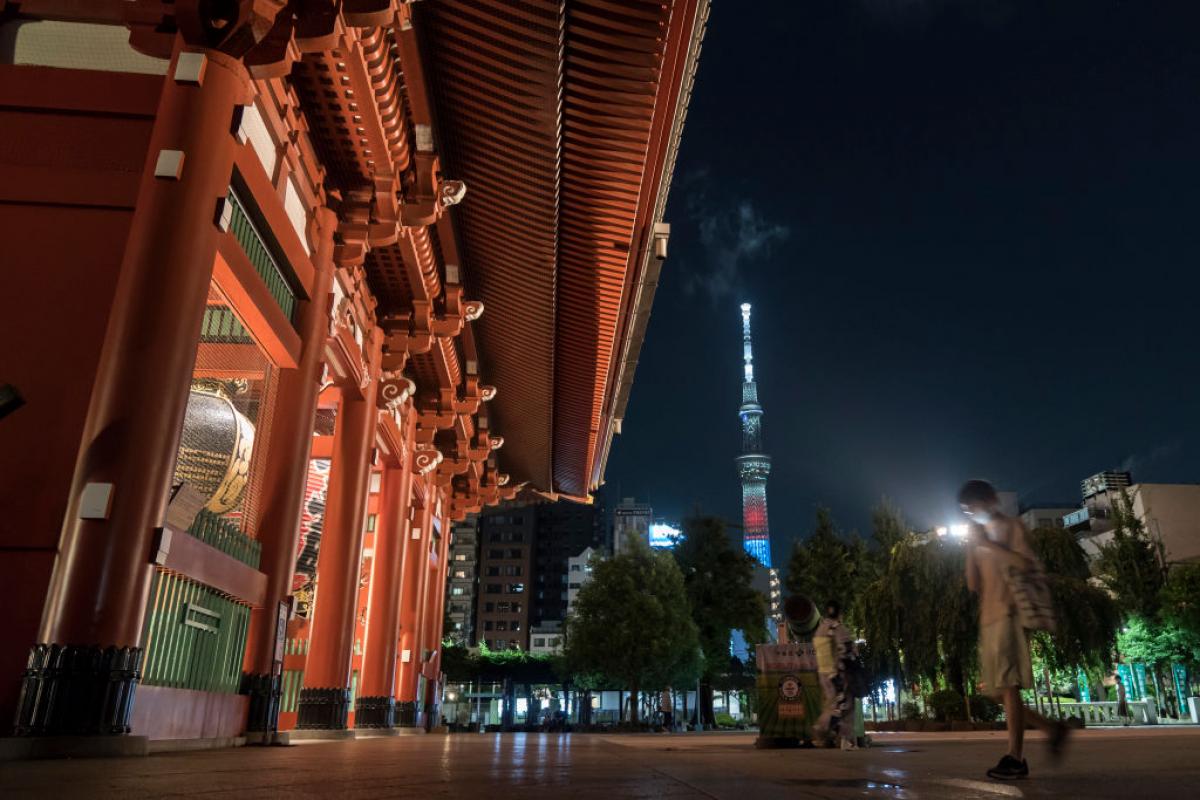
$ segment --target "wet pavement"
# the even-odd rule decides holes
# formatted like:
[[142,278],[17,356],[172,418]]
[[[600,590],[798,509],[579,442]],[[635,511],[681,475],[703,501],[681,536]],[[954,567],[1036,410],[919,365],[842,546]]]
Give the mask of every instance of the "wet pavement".
[[0,763],[0,796],[5,798],[82,796],[92,798],[188,797],[223,798],[255,797],[446,798],[717,798],[721,800],[771,800],[775,798],[1017,798],[1026,797],[1139,798],[1200,796],[1200,728],[1089,730],[1076,735],[1062,765],[1048,766],[1043,743],[1032,733],[1026,749],[1033,777],[1014,783],[996,783],[983,775],[1004,750],[1003,734],[876,734],[876,747],[855,753],[832,750],[756,751],[752,734],[602,735],[504,734],[403,737],[334,742],[310,742],[286,748],[250,748],[155,755],[145,758]]

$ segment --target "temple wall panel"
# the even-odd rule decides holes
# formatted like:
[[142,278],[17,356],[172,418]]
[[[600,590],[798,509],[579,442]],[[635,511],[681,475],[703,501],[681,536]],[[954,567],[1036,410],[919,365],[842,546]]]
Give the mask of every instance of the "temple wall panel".
[[[8,628],[0,648],[0,665],[4,679],[0,686],[0,718],[11,718],[20,669],[37,632],[47,585],[56,555],[68,495],[115,282],[131,214],[123,210],[9,205],[0,214],[0,237],[6,242],[3,260],[6,291],[22,302],[5,304],[5,313],[0,316],[0,364],[4,365],[3,380],[19,388],[26,404],[0,426],[0,506],[0,580],[16,602],[7,606]],[[47,357],[59,362],[57,369],[45,369]]]

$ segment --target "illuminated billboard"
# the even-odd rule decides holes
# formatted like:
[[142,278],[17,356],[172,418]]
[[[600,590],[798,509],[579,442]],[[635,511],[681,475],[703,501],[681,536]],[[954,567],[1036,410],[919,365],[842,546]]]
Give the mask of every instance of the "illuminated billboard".
[[651,547],[667,549],[672,548],[677,544],[682,534],[680,529],[669,524],[663,523],[654,523],[649,526],[649,543]]

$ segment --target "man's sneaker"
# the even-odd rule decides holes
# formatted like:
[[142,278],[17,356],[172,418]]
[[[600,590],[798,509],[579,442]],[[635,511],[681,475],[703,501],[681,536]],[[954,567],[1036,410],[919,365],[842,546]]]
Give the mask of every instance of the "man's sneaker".
[[1024,760],[1018,760],[1009,755],[1004,755],[996,766],[986,772],[988,777],[999,780],[1012,780],[1024,778],[1028,776],[1029,772],[1027,764]]

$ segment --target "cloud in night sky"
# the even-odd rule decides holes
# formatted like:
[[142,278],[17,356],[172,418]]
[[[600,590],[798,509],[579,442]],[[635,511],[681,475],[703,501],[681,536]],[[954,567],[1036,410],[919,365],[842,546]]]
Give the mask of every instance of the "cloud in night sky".
[[769,220],[749,199],[739,199],[720,204],[709,203],[707,196],[707,171],[700,171],[690,176],[686,183],[690,189],[687,205],[689,218],[696,225],[699,241],[705,254],[703,265],[692,265],[685,283],[685,289],[689,294],[706,293],[714,305],[728,298],[742,287],[742,270],[755,259],[770,255],[775,245],[787,240],[792,232],[788,226]]
[[1176,454],[1182,448],[1183,442],[1180,438],[1157,446],[1145,454],[1132,454],[1126,457],[1119,466],[1119,470],[1133,473],[1134,481],[1138,480],[1137,471],[1147,467],[1155,462],[1168,458]]

